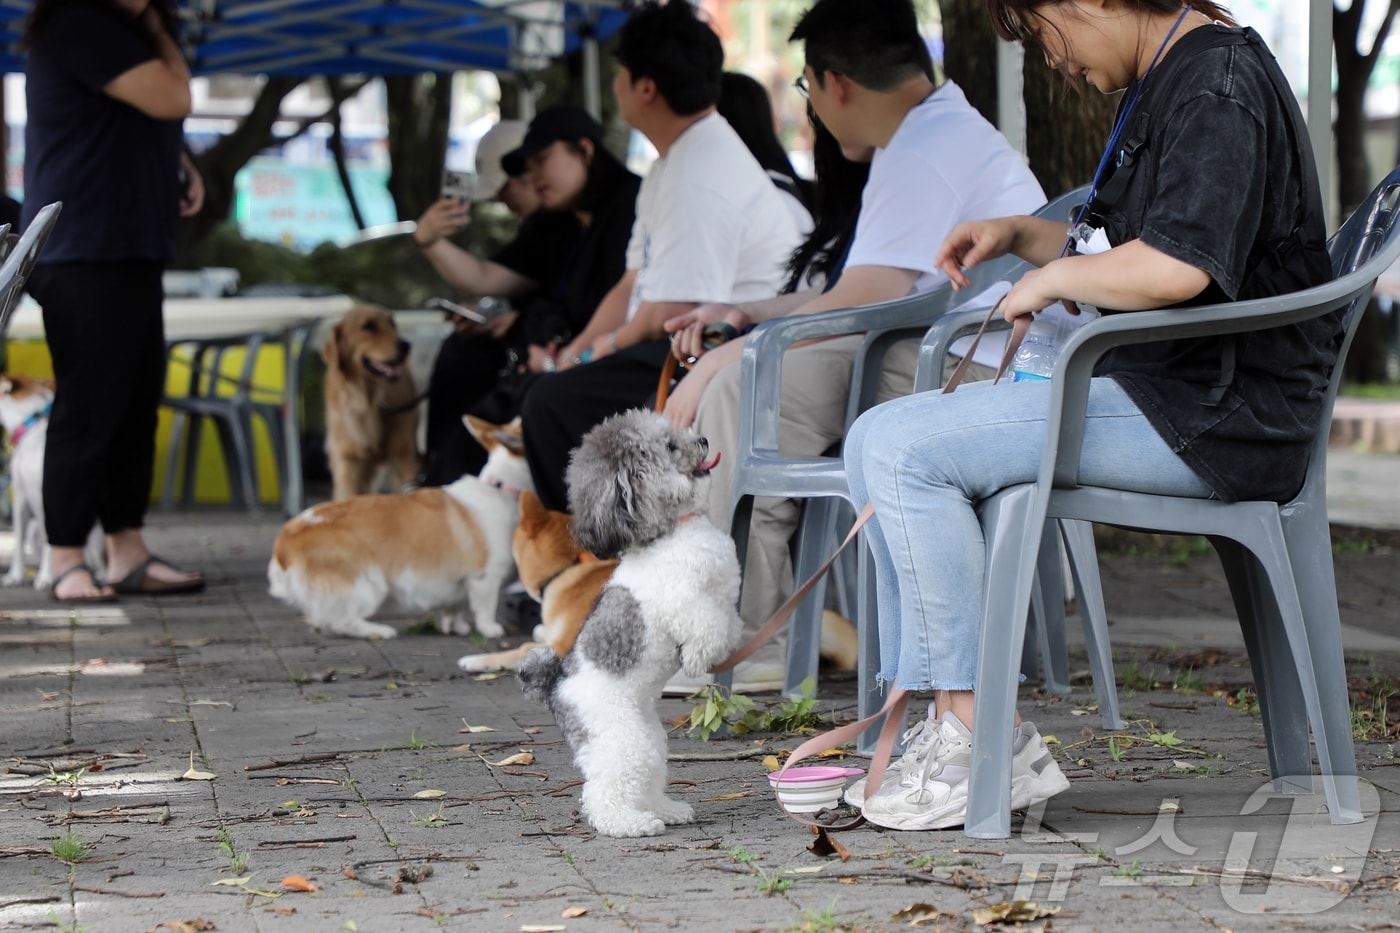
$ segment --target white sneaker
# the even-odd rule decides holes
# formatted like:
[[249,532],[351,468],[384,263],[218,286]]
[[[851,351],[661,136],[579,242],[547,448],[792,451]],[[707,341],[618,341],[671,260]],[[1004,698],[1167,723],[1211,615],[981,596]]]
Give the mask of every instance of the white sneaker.
[[1070,785],[1033,723],[1023,721],[1017,728],[1013,745],[1011,806],[1013,810],[1024,809],[1068,790]]
[[[881,787],[890,786],[908,769],[921,763],[927,756],[930,744],[936,740],[938,733],[938,721],[934,716],[934,706],[930,704],[927,717],[905,731],[901,739],[905,752],[887,765]],[[862,777],[850,785],[844,792],[844,799],[847,804],[859,808],[864,804],[867,777]]]
[[925,726],[931,736],[926,739],[921,735],[922,753],[903,766],[894,781],[884,781],[875,792],[866,796],[862,805],[862,813],[869,822],[888,828],[906,830],[940,829],[961,825],[965,819],[970,771],[971,732],[950,711]]
[[[963,825],[966,815],[971,743],[971,732],[950,712],[935,720],[926,720],[919,754],[902,756],[897,781],[884,780],[880,789],[863,802],[862,812],[871,823],[895,829],[942,829]],[[1033,724],[1024,721],[1017,729],[1012,746],[1011,809],[1023,809],[1061,793],[1070,786]]]
[[[781,663],[750,660],[742,662],[735,667],[733,674],[732,693],[743,694],[781,690],[784,683],[785,668]],[[667,681],[662,690],[662,695],[687,697],[697,693],[714,682],[714,676],[708,673],[697,677],[689,677],[682,672],[678,672]]]

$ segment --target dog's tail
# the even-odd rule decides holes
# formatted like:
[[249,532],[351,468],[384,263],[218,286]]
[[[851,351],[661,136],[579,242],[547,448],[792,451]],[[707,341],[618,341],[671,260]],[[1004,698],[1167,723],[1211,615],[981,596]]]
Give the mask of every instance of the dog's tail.
[[547,704],[555,686],[563,674],[563,662],[549,647],[540,647],[531,650],[524,658],[517,672],[517,676],[527,697],[540,703]]

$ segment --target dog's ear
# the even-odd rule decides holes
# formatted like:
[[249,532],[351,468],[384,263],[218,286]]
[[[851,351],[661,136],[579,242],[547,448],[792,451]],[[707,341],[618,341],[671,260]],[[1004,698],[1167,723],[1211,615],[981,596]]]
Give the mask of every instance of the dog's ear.
[[328,367],[341,368],[340,359],[340,347],[343,337],[344,318],[330,330],[321,352],[322,359]]
[[8,375],[0,375],[0,394],[8,394],[13,390],[15,383]]
[[634,491],[626,471],[618,471],[616,475],[593,495],[582,497],[585,501],[574,504],[574,519],[571,530],[576,543],[583,549],[601,558],[609,558],[619,555],[632,542],[635,519]]

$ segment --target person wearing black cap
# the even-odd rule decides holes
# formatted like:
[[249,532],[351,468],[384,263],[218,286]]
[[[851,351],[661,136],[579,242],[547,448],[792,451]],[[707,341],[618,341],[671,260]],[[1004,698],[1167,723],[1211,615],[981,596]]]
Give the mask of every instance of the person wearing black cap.
[[[486,178],[496,185],[499,199],[514,211],[529,210],[516,238],[490,260],[479,260],[441,238],[465,225],[465,210],[440,203],[426,212],[414,237],[446,280],[467,293],[511,297],[516,309],[507,320],[495,319],[485,325],[460,324],[436,362],[429,394],[429,441],[424,483],[441,485],[481,468],[487,454],[461,426],[460,415],[468,412],[501,424],[517,415],[521,396],[539,374],[553,369],[555,349],[583,329],[602,296],[622,274],[639,180],[602,146],[602,126],[576,107],[554,107],[541,112],[528,127],[515,122],[509,146],[487,145],[488,165],[478,149],[478,187]],[[434,436],[435,410],[442,430]]]

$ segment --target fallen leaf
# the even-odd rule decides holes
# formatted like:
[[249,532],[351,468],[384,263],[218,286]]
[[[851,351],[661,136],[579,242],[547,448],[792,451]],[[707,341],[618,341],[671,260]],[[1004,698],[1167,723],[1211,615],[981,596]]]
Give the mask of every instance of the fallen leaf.
[[417,799],[431,799],[446,796],[446,791],[434,789],[425,789],[414,794],[413,797]]
[[832,748],[821,751],[814,756],[819,759],[844,758],[849,754],[847,750],[840,748]]
[[832,855],[838,855],[843,862],[847,861],[851,856],[851,851],[828,833],[824,827],[812,827],[814,838],[812,844],[807,847],[810,852],[820,857]]
[[565,908],[561,913],[561,917],[565,919],[570,919],[586,915],[588,911],[587,907],[573,906]]
[[448,750],[455,751],[464,752],[472,750],[472,745],[469,743],[465,743],[458,746],[454,747]]
[[305,877],[297,875],[289,875],[281,880],[281,886],[290,890],[310,893],[319,891],[319,887]]
[[926,903],[915,903],[897,912],[892,916],[892,920],[904,922],[911,926],[916,926],[936,922],[941,918],[947,917],[951,918],[953,914],[946,914],[933,905]]
[[247,884],[251,879],[252,875],[238,878],[221,879],[210,883],[211,886],[236,886],[240,887]]
[[297,909],[295,907],[270,905],[264,908],[265,912],[283,915],[290,915],[295,914]]
[[508,671],[500,671],[496,672],[488,672],[475,675],[472,680],[479,682],[491,681],[503,677],[514,676],[514,672]]
[[530,727],[522,730],[524,734],[531,735],[538,735],[541,731],[540,727]]
[[1057,736],[1052,734],[1042,735],[1042,739],[1047,746],[1052,745],[1059,745],[1061,743]]
[[1043,907],[1033,902],[1022,900],[1006,902],[974,910],[972,916],[976,923],[983,926],[994,924],[1018,924],[1050,917],[1059,912],[1059,907]]
[[562,933],[568,929],[565,925],[525,925],[520,928],[520,933]]
[[215,780],[217,775],[211,772],[196,770],[193,764],[193,753],[191,750],[189,759],[190,761],[190,768],[180,777],[186,780],[209,781]]
[[720,801],[727,800],[739,799],[748,797],[752,795],[751,791],[737,791],[723,794],[717,796],[711,799]]
[[475,733],[492,732],[497,731],[492,727],[481,725],[472,725],[463,718],[464,728],[457,730],[459,734],[464,733]]
[[357,875],[353,869],[346,868],[342,873],[344,877],[350,880],[357,880]]
[[529,752],[522,752],[508,757],[497,762],[487,762],[496,767],[500,767],[518,765],[529,765],[535,763],[535,756]]
[[841,876],[837,878],[839,884],[853,885],[861,883],[859,877],[855,876]]
[[197,918],[193,920],[166,920],[149,929],[145,933],[155,933],[162,930],[168,930],[174,933],[203,933],[203,931],[212,931],[217,929],[216,925],[211,921],[201,918]]
[[779,770],[781,766],[779,758],[775,755],[767,755],[762,760],[762,765],[770,772]]

